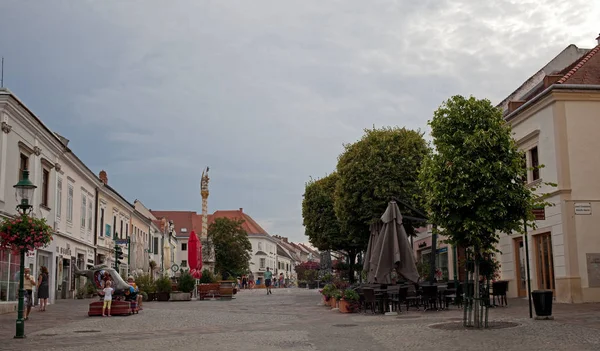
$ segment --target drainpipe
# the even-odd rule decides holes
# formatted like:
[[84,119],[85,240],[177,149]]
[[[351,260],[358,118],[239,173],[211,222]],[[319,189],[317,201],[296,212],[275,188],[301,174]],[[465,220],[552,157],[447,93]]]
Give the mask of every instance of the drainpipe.
[[98,264],[97,259],[97,255],[98,233],[98,219],[99,197],[99,191],[97,186],[95,189],[95,196],[96,202],[95,206],[94,223],[95,223],[94,228],[94,241],[93,239],[94,247],[94,255],[93,262],[94,260],[94,265]]

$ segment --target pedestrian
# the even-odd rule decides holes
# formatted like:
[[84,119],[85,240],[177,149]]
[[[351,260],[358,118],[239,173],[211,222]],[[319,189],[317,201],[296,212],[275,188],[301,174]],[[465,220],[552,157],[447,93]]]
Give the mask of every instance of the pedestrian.
[[138,310],[143,310],[142,305],[143,301],[143,297],[140,293],[139,295],[139,289],[136,284],[133,276],[129,276],[128,279],[128,285],[132,286],[134,289],[136,302],[138,307]]
[[[112,294],[114,290],[111,286],[112,286],[111,281],[109,280],[105,282],[106,286],[103,290],[104,296],[102,312],[102,316],[104,317],[106,316],[110,317],[111,316],[111,312]],[[105,314],[105,310],[107,310],[108,314]]]
[[280,273],[279,278],[279,286],[280,288],[284,288],[285,286],[284,281],[284,277],[283,273]]
[[40,266],[40,274],[38,278],[37,285],[37,290],[38,294],[37,296],[40,301],[40,311],[45,312],[49,296],[49,282],[48,269],[44,266]]
[[265,286],[267,290],[267,294],[272,294],[271,287],[272,277],[272,273],[269,268],[268,266],[265,273],[264,272]]
[[28,320],[28,317],[30,314],[33,302],[33,288],[36,284],[34,277],[30,275],[30,268],[25,268],[24,273],[24,288],[26,292],[26,307],[27,307],[25,316],[25,320]]
[[247,275],[242,275],[242,289],[247,289],[248,284],[248,280],[246,276]]

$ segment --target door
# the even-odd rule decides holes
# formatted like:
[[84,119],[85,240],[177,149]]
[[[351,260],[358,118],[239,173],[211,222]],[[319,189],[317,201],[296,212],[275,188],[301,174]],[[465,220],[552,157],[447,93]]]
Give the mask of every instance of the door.
[[517,287],[518,297],[527,297],[527,284],[526,261],[526,257],[523,238],[519,236],[519,238],[514,239],[514,253],[515,267]]
[[545,289],[554,291],[555,287],[553,257],[551,233],[546,233],[534,236],[535,244],[536,270],[537,275],[538,289]]

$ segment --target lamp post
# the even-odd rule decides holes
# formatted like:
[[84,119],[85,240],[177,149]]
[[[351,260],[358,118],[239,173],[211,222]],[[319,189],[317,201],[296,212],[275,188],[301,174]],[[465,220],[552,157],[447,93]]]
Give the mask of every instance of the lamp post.
[[[30,214],[33,208],[29,203],[30,199],[32,199],[34,191],[37,187],[29,180],[29,170],[23,170],[22,179],[14,186],[19,203],[17,206],[17,210],[24,219]],[[16,322],[16,334],[14,338],[25,338],[25,328],[23,315],[24,309],[24,296],[25,292],[24,287],[24,269],[25,263],[24,259],[26,251],[21,248],[20,253],[19,291],[18,310],[18,314]]]

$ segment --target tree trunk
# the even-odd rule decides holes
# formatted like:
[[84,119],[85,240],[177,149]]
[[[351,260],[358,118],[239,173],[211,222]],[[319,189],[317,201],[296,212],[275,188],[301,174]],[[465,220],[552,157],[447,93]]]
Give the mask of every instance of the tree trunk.
[[355,281],[354,272],[354,266],[356,259],[357,251],[355,250],[349,250],[348,253],[348,259],[349,267],[348,271],[349,275],[349,281],[352,285]]
[[480,310],[481,306],[480,282],[479,275],[479,253],[477,248],[474,255],[475,256],[474,265],[474,288],[473,311],[473,322],[475,328],[481,328]]

